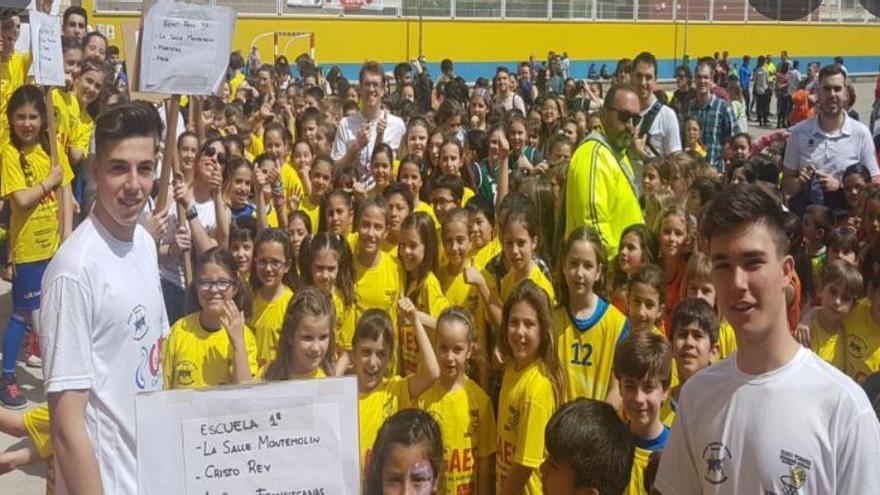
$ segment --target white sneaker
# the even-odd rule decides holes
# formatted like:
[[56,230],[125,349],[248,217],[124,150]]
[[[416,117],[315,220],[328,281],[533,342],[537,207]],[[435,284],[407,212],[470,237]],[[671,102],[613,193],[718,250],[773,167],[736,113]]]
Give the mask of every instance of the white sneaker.
[[26,361],[26,365],[27,367],[36,368],[41,368],[42,366],[42,360],[39,356],[31,355],[27,357]]

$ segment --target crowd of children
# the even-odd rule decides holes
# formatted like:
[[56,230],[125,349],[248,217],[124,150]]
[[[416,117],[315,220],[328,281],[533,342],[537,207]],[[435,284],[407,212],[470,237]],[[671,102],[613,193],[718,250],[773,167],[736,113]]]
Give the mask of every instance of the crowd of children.
[[[561,221],[568,159],[601,126],[602,87],[565,82],[563,93],[523,86],[506,67],[471,88],[449,71],[434,87],[419,61],[396,66],[394,90],[379,63],[366,62],[355,86],[337,74],[326,79],[306,55],[296,59],[297,79],[284,57],[245,76],[243,56],[235,52],[217,96],[188,98],[179,135],[163,153],[178,156],[182,171],[169,183],[156,182],[186,212],[144,210],[141,222],[155,238],[170,334],[165,337],[160,357],[165,389],[349,375],[358,377],[361,463],[365,493],[396,493],[393,487],[414,486],[417,493],[494,494],[574,493],[649,493],[657,459],[674,425],[682,388],[695,374],[736,352],[734,332],[716,303],[712,261],[697,234],[701,210],[730,184],[757,183],[786,205],[779,183],[785,136],[754,143],[748,134],[736,134],[725,144],[724,173],[705,163],[699,119],[680,117],[684,150],[644,161],[639,170],[644,224],[626,226],[612,253],[595,228],[582,225],[563,238]],[[86,12],[74,9],[65,14],[64,60],[69,86],[51,91],[58,132],[49,136],[46,100],[40,89],[26,82],[30,55],[11,52],[5,38],[17,29],[17,15],[3,18],[2,152],[1,193],[9,215],[8,277],[12,280],[14,311],[3,338],[2,404],[14,410],[27,405],[14,380],[17,352],[39,306],[40,280],[51,257],[91,207],[89,146],[97,115],[128,97],[106,62],[114,53],[100,34],[68,31]],[[880,193],[864,165],[853,164],[842,177],[839,210],[813,203],[788,214],[787,233],[797,272],[786,293],[790,331],[804,345],[860,383],[880,369]],[[0,473],[52,456],[48,409],[45,405],[20,413],[0,408],[0,432],[31,439],[23,449],[0,453]],[[615,83],[628,84],[627,64],[621,64]],[[57,160],[50,160],[49,139],[57,139]]]

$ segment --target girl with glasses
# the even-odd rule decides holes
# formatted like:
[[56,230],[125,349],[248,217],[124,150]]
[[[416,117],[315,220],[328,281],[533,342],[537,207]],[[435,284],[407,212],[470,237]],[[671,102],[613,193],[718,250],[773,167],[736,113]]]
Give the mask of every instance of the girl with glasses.
[[233,383],[237,384],[250,382],[257,371],[257,347],[253,333],[245,324],[245,317],[242,308],[247,308],[248,291],[237,274],[235,258],[226,250],[216,246],[198,257],[195,268],[194,281],[190,288],[189,299],[196,307],[196,311],[180,319],[172,326],[169,336],[163,345],[162,351],[164,382],[164,389],[187,388],[198,388]]

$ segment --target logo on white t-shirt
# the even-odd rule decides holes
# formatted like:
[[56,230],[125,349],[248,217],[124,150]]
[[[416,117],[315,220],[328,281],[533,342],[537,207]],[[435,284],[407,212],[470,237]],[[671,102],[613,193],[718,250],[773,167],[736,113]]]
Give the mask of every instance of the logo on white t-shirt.
[[702,456],[707,465],[706,472],[704,476],[705,480],[711,484],[717,485],[725,482],[728,478],[724,470],[726,463],[732,459],[732,456],[729,449],[721,442],[710,442],[704,449]]
[[783,449],[780,452],[780,460],[789,470],[788,474],[780,476],[780,481],[784,488],[783,495],[795,495],[799,493],[799,489],[806,484],[808,474],[812,464],[812,461],[801,456]]
[[137,305],[132,310],[129,316],[128,321],[129,332],[135,341],[139,341],[146,336],[150,329],[146,317],[146,309],[144,305]]

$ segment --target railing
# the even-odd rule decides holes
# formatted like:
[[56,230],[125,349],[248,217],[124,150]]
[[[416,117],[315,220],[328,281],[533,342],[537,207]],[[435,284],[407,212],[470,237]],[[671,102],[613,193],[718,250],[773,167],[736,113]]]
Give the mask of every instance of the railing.
[[[216,4],[231,7],[241,15],[260,16],[318,16],[364,18],[393,18],[472,19],[487,20],[510,19],[563,21],[576,20],[600,21],[697,22],[738,22],[771,23],[792,21],[810,23],[880,23],[880,18],[870,13],[856,0],[804,0],[800,2],[777,2],[778,7],[762,12],[752,7],[747,0],[373,0],[371,8],[348,10],[337,8],[341,0],[204,0]],[[94,7],[98,13],[140,13],[141,0],[95,0]]]

